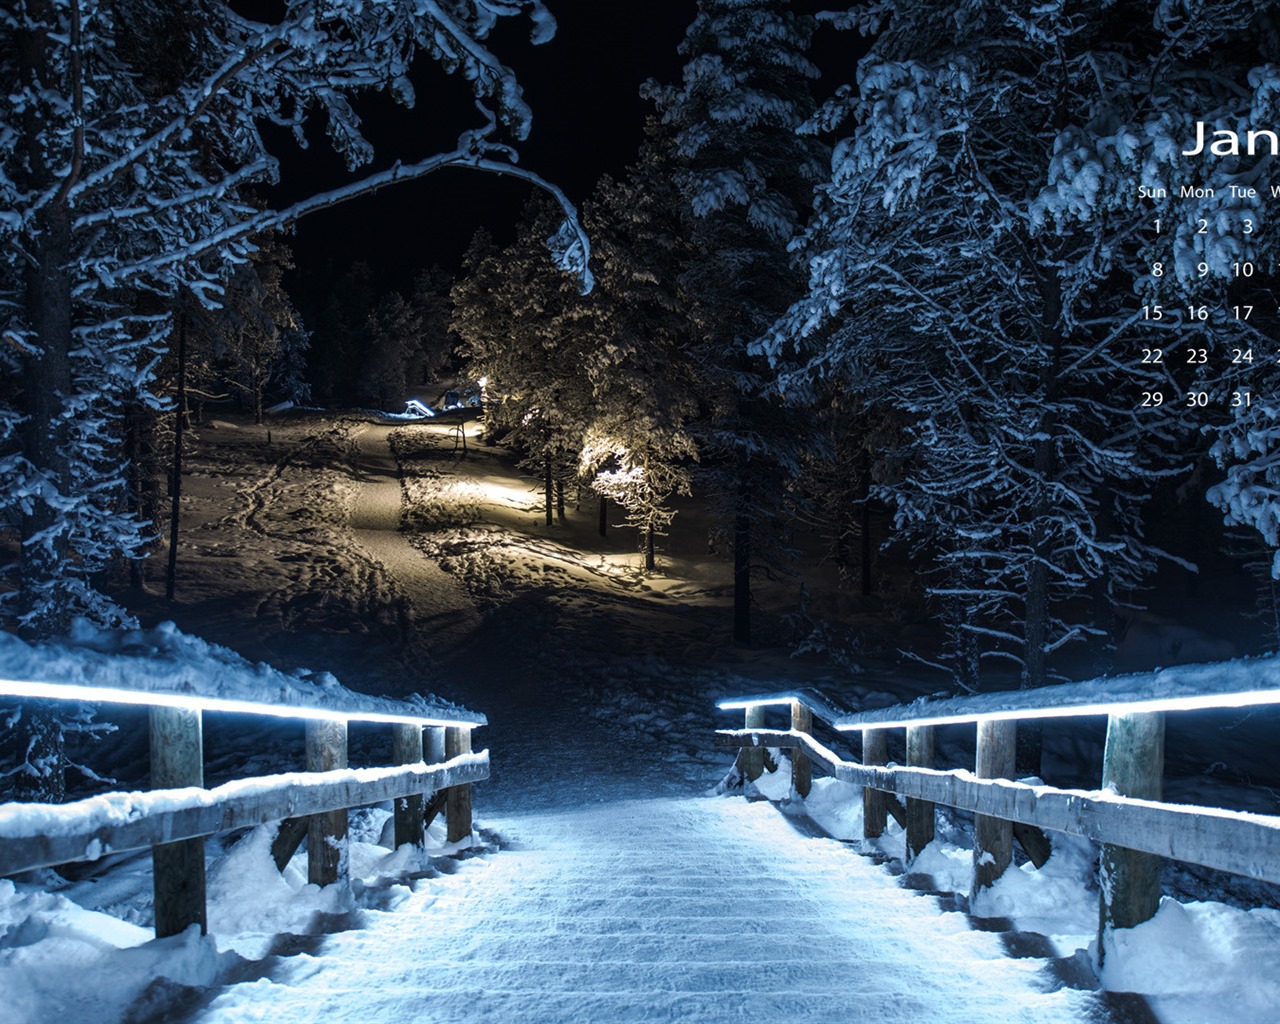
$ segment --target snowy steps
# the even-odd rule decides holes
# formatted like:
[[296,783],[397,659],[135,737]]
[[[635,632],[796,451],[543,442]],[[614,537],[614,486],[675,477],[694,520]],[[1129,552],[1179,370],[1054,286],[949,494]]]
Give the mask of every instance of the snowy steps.
[[500,853],[465,859],[455,872],[430,879],[393,912],[365,912],[360,927],[324,938],[314,952],[281,959],[255,981],[229,986],[192,1019],[206,1021],[468,1021],[536,1024],[686,1021],[701,1024],[780,1018],[816,1022],[972,1022],[1141,1021],[1120,1012],[1097,993],[1076,990],[1048,960],[1011,957],[1000,934],[977,930],[966,914],[941,912],[945,900],[919,894],[841,843],[801,834],[769,806],[733,799],[690,798],[623,801],[487,821],[511,841]]

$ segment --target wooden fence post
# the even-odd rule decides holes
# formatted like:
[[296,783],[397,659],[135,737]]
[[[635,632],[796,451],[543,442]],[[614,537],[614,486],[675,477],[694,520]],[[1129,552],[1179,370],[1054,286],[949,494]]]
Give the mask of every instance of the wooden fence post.
[[[738,761],[740,771],[748,781],[756,781],[764,772],[764,747],[754,746],[745,746],[740,749]],[[745,729],[761,728],[765,726],[765,708],[761,704],[745,708]]]
[[[864,838],[870,839],[882,836],[887,824],[887,793],[864,787],[863,794]],[[862,763],[868,765],[882,765],[888,762],[887,731],[883,729],[862,729]]]
[[[988,887],[1006,871],[1012,861],[1013,829],[1011,822],[986,815],[975,815],[975,843],[973,853],[974,872],[970,898],[976,897],[981,890]],[[1012,778],[1015,772],[1017,724],[1015,720],[1002,721],[978,721],[977,726],[977,739],[975,773],[979,778]]]
[[[197,923],[203,935],[207,931],[205,861],[205,845],[203,837],[153,846],[154,920],[157,939],[178,934]],[[152,706],[149,713],[150,729],[149,735],[152,789],[203,786],[202,712],[198,710]]]
[[[812,762],[806,753],[800,748],[793,748],[791,752],[792,758],[792,788],[802,798],[809,796],[812,783]],[[791,707],[791,727],[794,731],[812,735],[812,712],[799,701],[793,701]]]
[[[421,849],[424,844],[423,794],[414,794],[394,800],[394,845],[396,849],[408,842]],[[423,760],[423,739],[421,726],[414,724],[394,724],[393,729],[393,763],[399,765],[416,763]]]
[[[1113,930],[1133,927],[1153,917],[1158,909],[1161,897],[1160,876],[1162,861],[1160,857],[1109,844],[1102,844],[1100,857],[1099,963],[1103,961]],[[1112,787],[1121,795],[1157,801],[1162,799],[1165,725],[1163,713],[1154,712],[1109,715],[1103,765],[1103,788]]]
[[[458,842],[469,837],[472,830],[472,788],[470,783],[446,788],[446,807],[447,841],[451,843]],[[446,760],[471,752],[471,727],[451,727],[445,728],[445,748]]]
[[[347,862],[346,853],[348,818],[348,811],[344,808],[310,816],[308,823],[308,881],[321,887],[334,883],[346,872]],[[348,764],[347,723],[341,720],[310,720],[306,724],[306,759],[308,771],[321,772],[346,768]]]
[[[935,837],[935,804],[929,801],[907,798],[906,803],[906,846],[908,863],[914,860]],[[935,759],[934,726],[909,726],[906,730],[906,756],[908,766],[928,768],[933,768]]]

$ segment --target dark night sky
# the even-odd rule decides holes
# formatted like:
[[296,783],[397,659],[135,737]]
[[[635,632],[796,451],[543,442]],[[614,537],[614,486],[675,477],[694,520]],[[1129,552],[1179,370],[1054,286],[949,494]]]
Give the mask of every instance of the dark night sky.
[[[695,0],[652,0],[640,6],[618,0],[546,0],[560,26],[553,41],[535,48],[528,43],[528,19],[509,18],[489,43],[496,54],[516,70],[534,114],[532,134],[518,146],[522,164],[561,186],[580,205],[602,173],[620,174],[636,155],[652,105],[638,96],[641,83],[651,77],[667,83],[678,80],[683,59],[676,50],[697,10]],[[322,282],[327,265],[339,272],[357,259],[370,263],[389,287],[407,287],[417,269],[436,263],[453,270],[471,236],[483,224],[499,239],[509,238],[532,187],[523,182],[459,170],[447,170],[413,183],[404,183],[303,220],[292,243],[300,269],[317,271]],[[418,103],[408,112],[381,96],[361,105],[379,154],[374,167],[385,168],[395,159],[413,160],[452,147],[459,130],[479,123],[465,83],[445,76],[424,59],[415,71]],[[281,197],[350,179],[315,125],[311,149],[302,157],[285,160]],[[819,34],[819,60],[838,80],[847,80],[832,55],[850,42],[828,31]],[[794,0],[793,9],[814,12],[832,5],[821,0]]]
[[[558,184],[580,205],[602,173],[619,173],[633,160],[642,138],[643,119],[653,108],[637,94],[641,83],[650,77],[674,81],[682,64],[676,49],[696,10],[693,0],[657,0],[645,6],[642,17],[631,4],[622,18],[620,0],[549,0],[560,26],[554,39],[541,47],[529,46],[527,19],[513,19],[489,44],[517,73],[535,117],[530,137],[518,146],[522,164]],[[361,258],[381,272],[389,286],[406,286],[415,269],[437,262],[448,268],[455,266],[473,232],[483,224],[499,238],[508,237],[532,188],[526,183],[473,172],[448,169],[417,182],[403,184],[310,217],[299,224],[293,244],[300,268],[322,270],[328,263],[338,270]],[[378,149],[377,169],[451,147],[460,129],[479,123],[465,84],[436,72],[425,60],[415,82],[419,97],[415,109],[407,112],[381,96],[361,107]],[[285,160],[281,195],[348,180],[340,161],[328,149],[319,126],[314,126],[312,148],[302,157]]]

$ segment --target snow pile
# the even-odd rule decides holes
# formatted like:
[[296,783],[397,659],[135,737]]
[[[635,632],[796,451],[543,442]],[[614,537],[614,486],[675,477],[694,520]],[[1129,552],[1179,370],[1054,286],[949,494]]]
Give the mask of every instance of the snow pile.
[[[1118,931],[1100,976],[1101,987],[1113,991],[1145,994],[1163,1024],[1274,1024],[1280,1000],[1280,911],[1264,908],[1245,910],[1214,902],[1181,902],[1166,896],[1156,917],[1134,929]],[[1070,957],[1080,952],[1096,963],[1099,894],[1096,881],[1097,849],[1090,840],[1059,833],[1048,833],[1053,849],[1047,864],[1038,870],[1028,863],[1013,867],[974,899],[969,911],[979,917],[1011,919],[1017,929],[1048,936],[1060,956]],[[790,800],[782,809],[801,809],[835,838],[903,857],[903,832],[891,818],[882,839],[862,840],[862,788],[828,778],[815,778],[809,798],[801,802],[791,793],[786,759],[781,757],[777,773],[763,775],[754,788],[774,801]],[[939,890],[969,894],[973,878],[971,835],[940,807],[936,837],[911,864],[911,872],[929,875]]]
[[155,1000],[160,1006],[177,986],[205,987],[215,983],[219,957],[214,941],[193,929],[173,938],[153,940],[151,930],[120,921],[106,914],[84,909],[62,895],[41,892],[0,878],[0,990],[4,991],[6,1021],[73,1021],[77,1024],[114,1024],[139,1004]]
[[[360,921],[354,916],[369,908],[386,909],[409,897],[410,887],[398,883],[412,873],[431,876],[432,857],[453,854],[457,845],[445,843],[443,825],[437,821],[428,832],[426,852],[407,846],[392,852],[377,844],[391,815],[381,807],[352,812],[348,856],[351,883],[319,887],[307,882],[307,855],[303,848],[281,872],[270,854],[279,823],[265,824],[242,835],[224,850],[219,839],[205,844],[209,860],[207,897],[208,937],[193,928],[178,937],[153,939],[150,870],[123,871],[115,883],[98,879],[67,885],[67,894],[42,891],[50,875],[33,882],[0,879],[0,988],[5,992],[4,1022],[73,1021],[77,1024],[115,1024],[122,1020],[160,1019],[185,997],[193,998],[279,952],[281,937],[318,935]],[[112,903],[110,914],[87,907],[108,888],[116,895],[125,886],[132,890]]]
[[31,645],[10,634],[0,632],[0,676],[15,680],[116,688],[147,693],[190,696],[300,708],[318,708],[344,712],[448,717],[483,725],[485,717],[433,696],[425,698],[415,694],[401,701],[355,692],[341,685],[330,673],[301,670],[287,674],[263,663],[254,664],[230,650],[180,632],[171,621],[146,630],[101,630],[78,620],[68,639]]
[[1246,911],[1214,903],[1180,903],[1166,897],[1155,917],[1134,929],[1118,932],[1101,975],[1106,988],[1147,993],[1164,1024],[1201,1024],[1212,1021],[1267,1024],[1276,1020],[1280,1001],[1280,911],[1262,908]]

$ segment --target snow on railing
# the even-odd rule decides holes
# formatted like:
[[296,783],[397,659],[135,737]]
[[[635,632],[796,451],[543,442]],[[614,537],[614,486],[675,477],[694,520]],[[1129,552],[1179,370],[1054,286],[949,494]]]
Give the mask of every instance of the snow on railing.
[[[149,706],[152,792],[108,793],[65,805],[14,803],[0,805],[0,876],[70,862],[96,860],[108,853],[152,846],[155,883],[155,929],[158,937],[176,934],[195,924],[206,930],[204,837],[222,831],[276,821],[282,822],[271,852],[281,869],[307,837],[309,882],[323,886],[337,881],[346,867],[347,809],[393,799],[395,845],[422,845],[426,826],[443,809],[451,844],[469,838],[472,828],[472,783],[489,778],[488,750],[472,753],[471,732],[486,719],[463,708],[394,702],[382,698],[348,699],[338,708],[305,702],[305,695],[291,690],[282,704],[228,698],[219,693],[176,692],[173,688],[143,690],[77,684],[0,680],[0,696]],[[306,722],[306,771],[240,780],[209,790],[204,789],[202,713],[207,710],[293,718]],[[353,721],[385,724],[391,727],[393,768],[348,769],[347,725]]]
[[[864,837],[880,837],[891,811],[906,831],[907,858],[915,858],[934,838],[935,803],[975,812],[973,896],[996,881],[1011,864],[1015,837],[1038,868],[1049,853],[1041,828],[1083,836],[1101,844],[1099,955],[1105,958],[1114,930],[1133,927],[1154,916],[1160,901],[1160,861],[1165,857],[1280,884],[1280,817],[1161,802],[1166,711],[1280,704],[1280,657],[1225,664],[1182,666],[1144,675],[937,700],[923,699],[907,705],[856,712],[840,708],[815,690],[796,690],[720,700],[720,710],[745,710],[744,729],[717,731],[718,745],[739,748],[737,769],[747,781],[762,776],[767,748],[788,748],[792,753],[792,785],[800,797],[808,794],[813,763],[840,780],[864,787]],[[1013,781],[1017,719],[1108,715],[1102,786],[1096,791],[1068,790]],[[933,731],[937,725],[977,723],[975,770],[935,770]],[[862,762],[846,760],[812,737],[814,717],[842,735],[861,733]],[[906,766],[887,765],[887,732],[894,727],[906,729]],[[790,729],[766,729],[766,708],[790,708]]]

